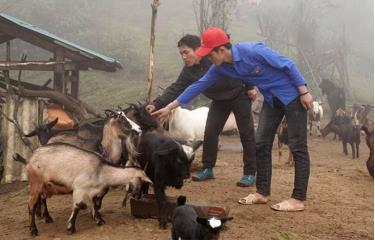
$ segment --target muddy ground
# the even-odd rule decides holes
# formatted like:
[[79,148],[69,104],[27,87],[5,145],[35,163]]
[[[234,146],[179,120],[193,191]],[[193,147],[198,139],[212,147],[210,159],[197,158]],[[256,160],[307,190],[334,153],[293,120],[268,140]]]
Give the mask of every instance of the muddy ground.
[[[340,142],[331,140],[331,136],[325,139],[314,137],[309,139],[309,147],[311,159],[311,171],[306,211],[297,213],[282,213],[273,211],[268,207],[274,203],[288,198],[291,193],[294,174],[294,168],[285,164],[288,155],[285,148],[282,161],[278,160],[277,149],[274,149],[272,193],[271,202],[266,205],[244,206],[237,203],[238,199],[254,191],[255,187],[241,188],[235,185],[242,175],[242,157],[238,136],[221,137],[221,146],[215,171],[216,179],[201,183],[189,181],[180,191],[168,189],[168,195],[175,196],[182,194],[187,196],[188,200],[211,203],[229,207],[234,220],[227,224],[226,229],[222,232],[221,239],[279,239],[282,233],[294,234],[300,236],[307,236],[307,239],[373,239],[374,234],[373,205],[373,180],[368,174],[365,164],[369,152],[363,138],[360,148],[361,157],[354,160],[342,153]],[[156,219],[135,219],[130,214],[130,207],[120,208],[123,195],[123,191],[119,189],[110,192],[104,200],[102,211],[106,224],[102,226],[96,226],[92,220],[88,210],[81,212],[77,220],[77,233],[69,236],[66,231],[66,224],[71,212],[71,196],[55,196],[49,199],[50,212],[55,222],[47,225],[40,219],[37,223],[40,235],[33,239],[102,239],[170,239],[170,224],[167,230],[160,230]],[[0,239],[30,239],[27,206],[28,191],[26,183],[15,183],[10,185],[0,185]],[[199,153],[194,168],[199,168],[200,157]]]

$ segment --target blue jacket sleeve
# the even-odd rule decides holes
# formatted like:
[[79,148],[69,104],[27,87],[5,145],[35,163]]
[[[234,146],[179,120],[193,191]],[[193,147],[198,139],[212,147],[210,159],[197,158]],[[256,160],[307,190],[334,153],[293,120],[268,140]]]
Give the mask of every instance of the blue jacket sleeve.
[[185,89],[184,92],[177,97],[177,101],[179,102],[182,107],[186,107],[189,103],[191,101],[196,97],[202,92],[212,85],[214,84],[214,82],[220,78],[220,74],[218,71],[217,67],[213,64],[209,69],[205,75]]
[[289,76],[292,83],[295,87],[301,86],[306,84],[306,80],[305,80],[294,62],[290,59],[286,57],[281,55],[277,52],[269,48],[262,44],[257,47],[253,54],[256,59],[265,63],[273,67],[281,70]]

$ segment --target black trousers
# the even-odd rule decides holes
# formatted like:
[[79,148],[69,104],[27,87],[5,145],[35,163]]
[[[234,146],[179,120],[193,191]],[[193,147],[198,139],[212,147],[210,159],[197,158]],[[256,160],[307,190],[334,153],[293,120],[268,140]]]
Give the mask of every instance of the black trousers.
[[266,196],[270,195],[271,187],[272,165],[272,147],[277,128],[285,114],[287,121],[288,142],[290,146],[295,164],[295,170],[294,187],[292,197],[299,200],[306,200],[306,195],[310,170],[310,162],[307,144],[307,112],[303,107],[298,97],[286,106],[275,97],[273,102],[274,106],[273,109],[265,100],[260,115],[259,124],[256,136],[257,162],[257,175],[256,184],[257,192]]
[[209,110],[204,135],[203,152],[202,159],[204,168],[214,168],[217,158],[219,136],[222,131],[230,113],[233,112],[235,117],[240,136],[241,141],[243,148],[243,162],[244,164],[243,175],[252,175],[256,173],[256,155],[255,138],[253,120],[251,112],[251,101],[245,93],[241,93],[239,96],[232,100],[218,101],[213,101]]

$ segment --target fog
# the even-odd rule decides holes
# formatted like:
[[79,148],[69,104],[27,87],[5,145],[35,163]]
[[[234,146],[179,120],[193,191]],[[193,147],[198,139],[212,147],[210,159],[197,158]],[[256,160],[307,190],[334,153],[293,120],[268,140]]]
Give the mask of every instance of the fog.
[[[294,0],[232,0],[234,8],[228,10],[227,31],[231,36],[232,42],[247,41],[264,41],[273,48],[290,57],[297,63],[315,94],[319,93],[315,87],[320,78],[330,78],[347,88],[350,102],[373,103],[374,55],[374,0],[316,0],[312,1]],[[101,106],[108,105],[111,99],[103,97],[98,100],[97,94],[102,96],[109,92],[123,89],[116,102],[145,95],[147,78],[151,15],[151,0],[23,0],[0,0],[0,10],[4,13],[23,20],[82,46],[119,60],[125,68],[115,73],[105,73],[92,71],[82,74],[82,98],[97,103]],[[198,1],[174,0],[160,0],[161,4],[158,9],[156,24],[155,70],[154,95],[158,93],[157,86],[165,87],[176,79],[183,65],[176,47],[177,41],[186,33],[199,34],[194,9]],[[51,54],[15,39],[12,43],[12,58],[19,60],[22,53],[27,53],[29,59],[38,59],[45,60]],[[26,77],[32,81],[33,78],[44,79],[48,77],[38,73],[27,73]],[[1,46],[0,58],[5,59],[5,47]],[[103,84],[103,90],[95,90],[95,84]],[[343,74],[342,68],[348,75]]]

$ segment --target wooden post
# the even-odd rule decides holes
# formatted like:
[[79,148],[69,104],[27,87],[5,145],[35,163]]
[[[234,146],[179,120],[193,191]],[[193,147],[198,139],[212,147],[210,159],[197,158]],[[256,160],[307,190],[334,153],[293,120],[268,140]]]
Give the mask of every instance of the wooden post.
[[71,94],[73,98],[78,99],[79,93],[79,71],[77,70],[73,71],[72,70],[71,81]]
[[154,55],[155,35],[155,25],[157,14],[157,8],[160,4],[159,0],[153,0],[153,3],[151,4],[152,12],[151,27],[150,46],[149,65],[149,71],[147,89],[147,104],[151,103],[152,81],[153,83],[154,73]]
[[[7,89],[8,93],[12,93],[12,90],[9,84],[10,80],[9,70],[3,70],[3,73],[5,81],[7,84]],[[11,61],[10,50],[10,41],[7,41],[6,44],[6,61],[9,62]]]
[[[63,64],[57,64],[55,68],[54,77],[54,90],[55,90],[61,93],[64,93],[64,68]],[[55,61],[58,62],[63,62],[64,60],[63,50],[61,49],[57,49],[54,54]]]

